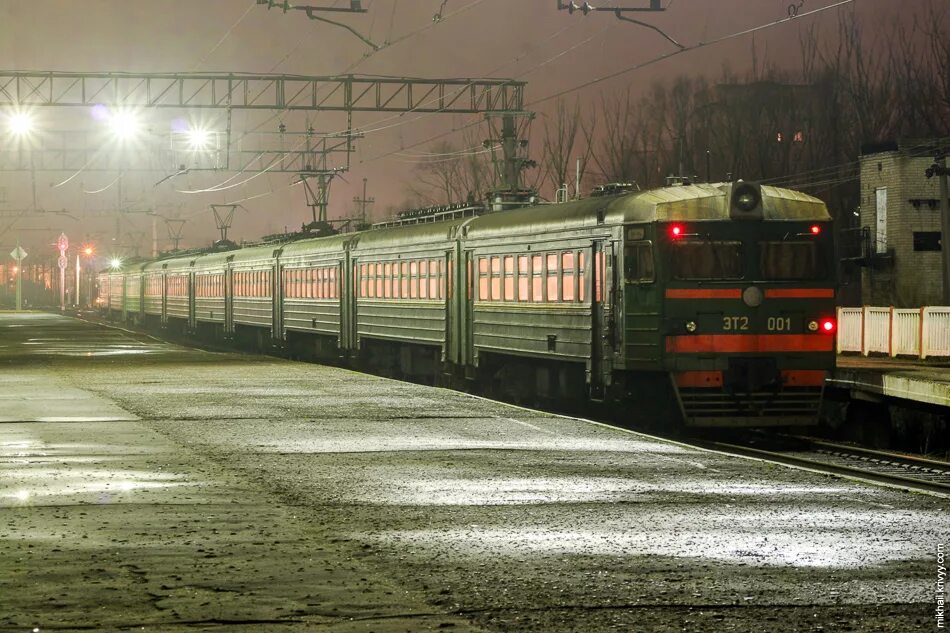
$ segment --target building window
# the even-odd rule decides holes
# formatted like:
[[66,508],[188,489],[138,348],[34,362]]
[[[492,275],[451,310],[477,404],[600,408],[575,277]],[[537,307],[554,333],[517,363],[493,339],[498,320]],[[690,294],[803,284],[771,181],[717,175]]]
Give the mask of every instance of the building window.
[[942,251],[941,234],[939,231],[929,231],[925,232],[913,232],[913,250],[925,252],[938,252]]

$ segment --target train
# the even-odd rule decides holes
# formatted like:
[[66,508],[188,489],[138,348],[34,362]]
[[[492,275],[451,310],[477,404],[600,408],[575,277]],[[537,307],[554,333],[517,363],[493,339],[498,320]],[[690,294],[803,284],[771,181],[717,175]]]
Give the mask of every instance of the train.
[[112,318],[265,349],[280,349],[293,357],[347,363],[391,375],[448,386],[481,386],[489,392],[521,403],[559,400],[603,403],[632,425],[659,430],[704,427],[798,426],[816,424],[826,377],[834,365],[836,274],[833,221],[824,202],[805,193],[746,181],[685,184],[639,191],[624,190],[556,204],[536,204],[503,211],[472,205],[426,214],[412,214],[356,232],[298,239],[287,238],[231,250],[184,253],[105,269],[98,274],[98,306]]

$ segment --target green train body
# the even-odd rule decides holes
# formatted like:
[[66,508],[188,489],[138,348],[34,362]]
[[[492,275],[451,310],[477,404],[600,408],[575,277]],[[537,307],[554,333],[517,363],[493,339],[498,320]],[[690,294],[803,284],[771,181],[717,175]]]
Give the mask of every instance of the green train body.
[[466,217],[462,212],[440,220],[240,249],[223,253],[202,253],[156,260],[100,274],[100,305],[115,315],[152,325],[282,347],[297,356],[350,359],[403,375],[484,382],[516,398],[570,397],[612,401],[636,419],[692,426],[753,426],[815,423],[826,372],[834,365],[835,264],[830,217],[822,201],[795,191],[742,182],[686,185]]

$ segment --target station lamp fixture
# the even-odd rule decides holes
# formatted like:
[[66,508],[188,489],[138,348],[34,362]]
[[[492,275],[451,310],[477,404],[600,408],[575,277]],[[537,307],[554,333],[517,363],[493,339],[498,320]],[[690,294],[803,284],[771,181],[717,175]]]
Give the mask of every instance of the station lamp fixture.
[[202,128],[193,128],[187,131],[187,140],[189,148],[193,150],[205,150],[210,146],[212,137],[212,132]]
[[7,119],[7,123],[10,131],[16,136],[25,136],[31,133],[34,128],[34,123],[32,115],[27,112],[20,111],[9,115]]
[[140,122],[138,117],[133,111],[117,111],[110,117],[110,123],[113,132],[116,137],[121,140],[130,140],[137,136],[140,130]]
[[119,258],[115,257],[110,260],[110,268],[114,270],[116,270],[120,269],[122,265],[122,260]]
[[94,253],[94,247],[90,245],[85,245],[82,250],[83,254],[87,256],[92,256]]

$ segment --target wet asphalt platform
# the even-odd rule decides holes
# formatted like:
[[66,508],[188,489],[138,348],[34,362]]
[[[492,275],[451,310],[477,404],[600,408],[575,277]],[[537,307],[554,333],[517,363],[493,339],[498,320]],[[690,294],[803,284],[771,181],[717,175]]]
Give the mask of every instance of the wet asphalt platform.
[[59,316],[0,313],[0,630],[293,631],[934,631],[936,547],[950,536],[949,501],[704,451],[578,420],[519,409],[452,392],[276,358],[193,350]]

